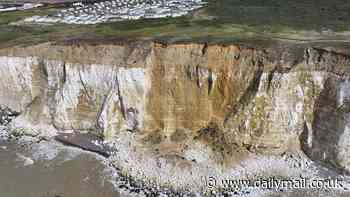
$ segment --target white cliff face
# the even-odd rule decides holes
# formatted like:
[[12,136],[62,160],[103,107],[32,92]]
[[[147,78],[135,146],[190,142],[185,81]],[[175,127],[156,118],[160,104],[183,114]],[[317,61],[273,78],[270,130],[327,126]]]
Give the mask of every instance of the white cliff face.
[[0,57],[1,66],[0,69],[0,73],[2,77],[2,83],[0,84],[2,91],[0,92],[1,96],[1,103],[11,108],[16,111],[20,112],[24,111],[26,106],[29,105],[32,100],[32,89],[28,87],[32,87],[32,66],[38,63],[32,58],[16,58]]
[[57,127],[67,129],[89,130],[94,129],[97,125],[96,121],[101,110],[100,107],[110,91],[115,85],[115,72],[113,72],[113,68],[105,65],[80,65],[67,63],[64,65],[65,73],[55,95],[55,100],[60,107],[55,110],[54,120]]
[[301,136],[301,142],[304,143],[304,150],[310,158],[324,163],[333,168],[345,173],[349,171],[350,164],[349,159],[350,142],[348,138],[349,136],[349,125],[350,121],[349,116],[349,112],[350,84],[347,76],[325,72],[313,77],[312,86],[309,86],[309,90],[307,93],[309,99],[308,103],[312,110],[305,117],[305,121],[304,130]]
[[[339,137],[339,140],[337,144],[338,153],[336,157],[342,167],[343,166],[346,170],[350,171],[350,137],[350,115],[349,111],[346,111],[343,115],[344,121],[345,119],[345,124],[343,129],[339,131],[341,133]],[[349,79],[347,79],[340,83],[340,84],[338,96],[338,108],[345,108],[349,105],[350,97],[350,83]]]
[[111,91],[105,99],[105,103],[102,108],[101,115],[98,121],[103,125],[105,136],[110,136],[114,133],[123,130],[134,130],[143,127],[143,121],[145,114],[145,107],[147,91],[147,84],[150,82],[146,80],[146,76],[145,69],[141,68],[120,68],[116,73],[115,83],[115,87],[111,89]]
[[22,113],[21,120],[27,119],[34,124],[38,124],[39,119],[49,125],[51,124],[58,129],[63,130],[75,130],[83,132],[100,129],[105,130],[106,134],[110,136],[109,130],[117,131],[119,130],[134,129],[143,124],[142,119],[144,113],[145,103],[145,99],[147,92],[145,73],[144,68],[119,68],[108,65],[97,65],[99,64],[85,65],[75,64],[56,61],[41,60],[36,57],[23,58],[19,57],[0,57],[0,75],[4,76],[2,79],[0,100],[2,105],[5,105],[18,112]]
[[[164,171],[168,171],[175,161],[179,161],[183,166],[196,169],[193,173],[201,172],[205,168],[215,167],[212,173],[216,173],[218,166],[234,166],[241,159],[252,152],[275,154],[281,154],[287,151],[305,151],[310,158],[318,160],[348,169],[350,165],[347,158],[349,148],[348,135],[350,84],[343,76],[347,72],[347,61],[341,56],[334,58],[342,63],[333,65],[335,61],[321,62],[333,57],[324,51],[323,58],[315,58],[312,54],[317,52],[307,51],[308,57],[295,64],[292,69],[285,71],[277,66],[275,62],[267,61],[259,51],[231,46],[184,44],[166,46],[159,44],[152,44],[108,49],[104,48],[105,56],[83,59],[81,61],[71,54],[93,54],[96,49],[90,46],[59,48],[68,51],[61,59],[54,55],[41,55],[37,53],[28,57],[12,55],[0,55],[0,103],[22,114],[14,121],[13,126],[29,127],[46,134],[45,124],[61,131],[91,132],[102,136],[111,141],[123,140],[122,136],[130,136],[130,141],[124,143],[129,149],[124,151],[134,151],[133,156],[119,156],[120,165],[137,169],[138,163],[128,164],[128,159],[135,160],[140,159],[140,169],[154,175]],[[159,171],[154,168],[144,169],[149,155],[154,156],[154,165],[169,166]],[[55,52],[55,46],[48,50]]]
[[350,114],[348,113],[347,112],[345,119],[346,117],[346,125],[343,131],[341,132],[344,132],[340,135],[339,140],[337,144],[337,149],[338,153],[336,156],[336,158],[340,164],[345,170],[349,171],[350,169],[350,139]]
[[113,133],[122,130],[133,130],[142,125],[142,119],[144,112],[145,97],[147,90],[145,86],[147,82],[145,78],[145,72],[143,68],[119,68],[108,65],[83,65],[65,64],[66,71],[65,81],[56,93],[55,98],[57,107],[54,116],[54,122],[57,127],[64,129],[69,129],[86,131],[91,130],[99,130],[109,136],[113,135]]
[[350,81],[348,80],[343,81],[345,82],[340,83],[338,100],[338,107],[340,107],[350,101]]

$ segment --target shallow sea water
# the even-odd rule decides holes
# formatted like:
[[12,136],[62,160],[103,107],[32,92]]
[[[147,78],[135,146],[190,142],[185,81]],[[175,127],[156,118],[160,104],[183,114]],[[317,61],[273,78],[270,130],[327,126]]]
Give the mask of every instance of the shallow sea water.
[[103,163],[103,159],[96,155],[76,149],[64,147],[57,144],[52,144],[44,142],[27,147],[12,143],[6,142],[0,140],[0,196],[3,197],[118,197],[120,196],[113,185],[111,175],[113,170]]

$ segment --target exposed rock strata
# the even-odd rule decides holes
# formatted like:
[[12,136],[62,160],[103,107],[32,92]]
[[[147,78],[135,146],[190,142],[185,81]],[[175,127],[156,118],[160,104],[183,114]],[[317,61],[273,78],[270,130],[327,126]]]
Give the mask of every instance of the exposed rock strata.
[[24,121],[32,127],[39,125],[50,125],[59,130],[90,131],[111,140],[122,132],[135,132],[137,146],[148,149],[165,158],[172,156],[180,160],[187,160],[190,166],[194,163],[214,163],[225,166],[232,166],[243,156],[252,152],[278,154],[288,151],[295,151],[302,148],[312,159],[324,162],[341,169],[350,170],[350,165],[348,160],[349,144],[348,139],[349,89],[350,58],[344,55],[319,49],[309,48],[303,49],[303,53],[280,52],[268,50],[262,50],[232,45],[227,46],[200,44],[177,44],[167,45],[149,42],[137,42],[126,45],[95,45],[83,44],[65,45],[43,44],[28,48],[13,48],[0,51],[0,103],[22,114],[13,124],[19,124]]

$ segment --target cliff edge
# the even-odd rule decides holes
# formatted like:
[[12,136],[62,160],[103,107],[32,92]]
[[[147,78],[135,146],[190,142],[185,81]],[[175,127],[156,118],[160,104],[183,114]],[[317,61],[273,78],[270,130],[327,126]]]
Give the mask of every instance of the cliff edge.
[[163,185],[176,183],[177,186],[203,189],[204,185],[202,178],[209,176],[225,176],[233,172],[242,176],[247,176],[239,166],[253,165],[250,161],[259,156],[270,158],[268,165],[276,164],[281,176],[297,175],[291,171],[286,172],[284,167],[278,167],[279,163],[271,158],[287,154],[306,155],[314,161],[346,174],[350,171],[350,142],[347,138],[350,134],[348,127],[350,110],[350,57],[345,54],[319,48],[296,46],[292,45],[281,50],[273,48],[256,48],[239,45],[226,45],[201,43],[178,43],[170,44],[148,41],[137,41],[125,43],[99,44],[83,43],[46,43],[29,47],[13,47],[0,50],[0,103],[20,115],[11,123],[12,127],[28,128],[37,135],[54,135],[58,132],[93,133],[114,144],[117,150],[113,157],[117,165],[135,177],[160,178]]

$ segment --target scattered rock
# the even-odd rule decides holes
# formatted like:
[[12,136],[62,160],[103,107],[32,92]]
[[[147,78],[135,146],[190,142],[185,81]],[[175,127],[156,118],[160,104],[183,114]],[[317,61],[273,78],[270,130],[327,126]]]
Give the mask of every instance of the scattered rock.
[[19,113],[14,111],[7,107],[6,106],[0,105],[0,125],[6,126],[7,125],[16,117],[20,114]]
[[82,149],[85,150],[97,153],[106,157],[110,157],[110,153],[108,150],[108,146],[105,146],[102,139],[98,136],[93,134],[87,133],[59,133],[57,134],[59,135],[55,136],[55,140],[67,145],[77,147]]

